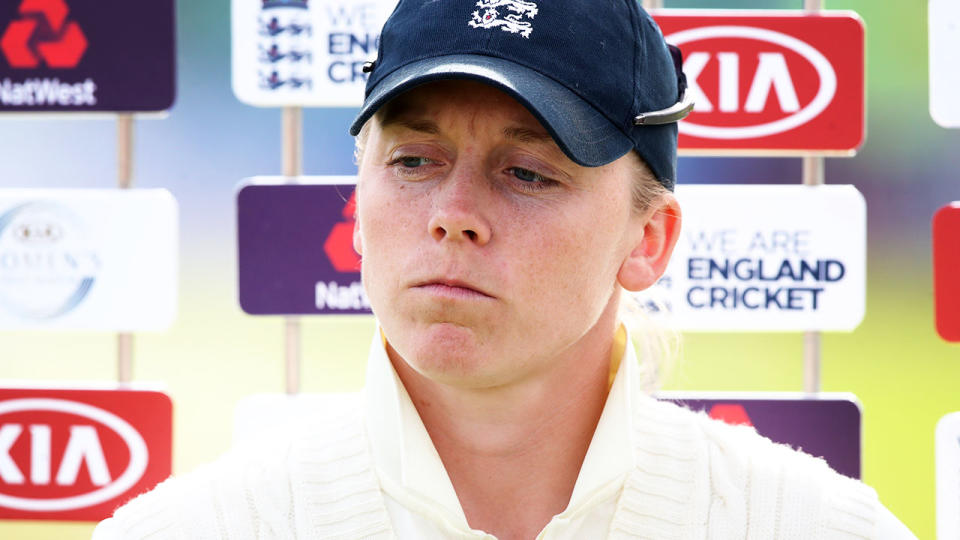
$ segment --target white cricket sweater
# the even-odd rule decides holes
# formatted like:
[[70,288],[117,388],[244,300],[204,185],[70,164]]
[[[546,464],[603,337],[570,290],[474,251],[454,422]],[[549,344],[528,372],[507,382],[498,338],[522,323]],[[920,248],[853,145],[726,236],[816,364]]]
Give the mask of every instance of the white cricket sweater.
[[[403,389],[377,338],[371,350],[366,403],[361,395],[346,396],[314,414],[308,425],[267,435],[258,444],[232,453],[192,473],[166,482],[120,509],[94,533],[94,540],[171,539],[225,539],[494,538],[468,527],[447,477],[423,427]],[[734,539],[907,539],[914,538],[879,502],[873,489],[833,472],[824,462],[762,438],[750,427],[729,425],[639,393],[633,348],[629,346],[609,396],[568,507],[539,534],[544,540],[561,538]]]

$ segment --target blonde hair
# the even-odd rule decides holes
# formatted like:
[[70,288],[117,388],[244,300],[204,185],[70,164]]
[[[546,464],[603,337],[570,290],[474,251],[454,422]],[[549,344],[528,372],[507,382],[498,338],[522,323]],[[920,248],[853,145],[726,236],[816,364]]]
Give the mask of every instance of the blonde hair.
[[[642,298],[629,291],[623,289],[620,296],[619,319],[627,328],[636,347],[641,369],[644,391],[652,392],[657,389],[669,373],[679,355],[681,342],[679,333],[666,322],[663,317],[655,316],[654,313],[666,313],[667,309],[664,301],[653,298]],[[635,211],[643,212],[657,204],[662,197],[670,195],[670,191],[658,180],[641,156],[634,151],[630,153],[636,158],[636,178],[632,185],[631,194],[632,204]],[[369,132],[370,120],[363,125],[355,139],[354,160],[357,167],[361,164]]]
[[[646,291],[640,294],[623,289],[620,296],[619,319],[627,328],[636,347],[641,370],[644,390],[650,392],[656,391],[669,374],[680,354],[681,337],[664,314],[670,313],[666,300]],[[659,204],[661,198],[668,196],[672,193],[660,182],[640,155],[634,151],[631,155],[635,157],[636,173],[631,192],[634,211],[644,212]]]

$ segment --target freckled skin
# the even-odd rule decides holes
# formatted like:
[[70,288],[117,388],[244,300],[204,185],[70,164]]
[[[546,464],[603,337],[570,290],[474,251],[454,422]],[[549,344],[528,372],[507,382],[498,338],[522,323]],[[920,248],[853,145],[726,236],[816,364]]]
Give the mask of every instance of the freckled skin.
[[[631,207],[630,189],[634,168],[626,157],[602,167],[588,168],[575,165],[551,142],[506,136],[503,129],[511,127],[546,133],[533,116],[515,100],[488,86],[463,80],[428,84],[402,95],[397,120],[381,126],[381,115],[373,119],[360,168],[357,194],[358,222],[355,243],[363,258],[363,279],[370,301],[389,343],[394,361],[399,358],[424,377],[444,384],[479,389],[513,384],[541,375],[559,365],[556,359],[596,353],[597,334],[610,341],[619,294],[616,280],[622,263],[643,238],[643,220]],[[423,282],[437,279],[460,282],[463,287],[421,286]],[[527,170],[551,179],[555,182],[526,182]],[[417,123],[429,122],[435,130],[411,129]]]

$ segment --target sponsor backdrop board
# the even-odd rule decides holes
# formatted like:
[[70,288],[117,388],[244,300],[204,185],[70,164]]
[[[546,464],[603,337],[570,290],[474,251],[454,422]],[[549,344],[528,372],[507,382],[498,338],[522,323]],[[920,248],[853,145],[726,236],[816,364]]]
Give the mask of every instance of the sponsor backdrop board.
[[667,10],[652,11],[667,41],[680,47],[684,55],[684,67],[689,87],[687,91],[696,103],[694,111],[679,124],[679,146],[682,154],[740,154],[785,155],[795,154],[852,155],[862,145],[865,135],[865,112],[864,24],[857,14],[849,11],[827,11],[813,15],[799,11],[775,11]]
[[250,105],[268,107],[292,106],[327,107],[359,107],[362,102],[367,75],[363,70],[363,64],[376,58],[381,28],[398,1],[394,0],[232,0],[231,7],[233,91],[239,100]]
[[117,390],[53,389],[0,387],[0,519],[38,519],[96,521],[109,517],[117,507],[138,494],[150,489],[170,475],[172,462],[172,405],[169,397],[161,392],[129,389]]
[[748,185],[679,185],[675,191],[684,215],[681,236],[666,272],[655,287],[634,294],[634,299],[667,317],[680,329],[694,331],[851,331],[860,324],[865,311],[866,208],[864,199],[854,186]]
[[301,177],[294,183],[285,184],[280,177],[257,177],[244,182],[237,195],[238,268],[239,300],[243,311],[256,315],[370,314],[369,303],[361,285],[359,256],[353,249],[352,238],[355,208],[354,201],[355,177]]
[[928,7],[929,55],[929,89],[930,113],[935,122],[943,127],[952,128],[960,128],[960,102],[957,98],[960,93],[960,57],[957,53],[960,48],[960,3],[955,0],[929,0]]
[[935,215],[933,221],[933,261],[935,318],[937,331],[942,338],[951,342],[960,342],[960,202],[955,202],[940,209]]
[[148,2],[133,2],[125,0],[8,0],[0,3],[0,112],[124,112],[161,111],[171,108],[175,97],[175,25],[174,0],[152,0]]
[[170,327],[176,315],[178,268],[178,212],[176,202],[168,191],[160,189],[131,190],[29,189],[1,189],[0,194],[0,330],[44,329],[53,330],[156,331]]
[[945,416],[938,422],[935,436],[936,468],[937,517],[937,537],[941,539],[949,539],[960,538],[960,412],[954,412]]
[[821,457],[836,471],[849,477],[859,479],[861,475],[861,452],[862,438],[861,421],[862,411],[859,403],[852,394],[821,393],[814,397],[799,394],[781,393],[765,394],[678,392],[663,392],[656,397],[676,402],[696,411],[703,411],[712,417],[733,424],[752,425],[758,433],[776,442],[786,444],[814,456]]

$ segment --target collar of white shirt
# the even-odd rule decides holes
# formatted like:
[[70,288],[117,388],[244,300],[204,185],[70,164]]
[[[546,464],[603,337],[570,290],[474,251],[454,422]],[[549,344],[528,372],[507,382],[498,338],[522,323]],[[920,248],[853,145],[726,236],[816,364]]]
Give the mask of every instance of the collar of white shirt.
[[[431,514],[458,530],[479,533],[470,529],[449,477],[413,403],[389,360],[381,334],[377,332],[370,349],[364,399],[366,425],[375,464],[383,489],[396,498],[408,501],[421,508],[431,508]],[[612,364],[617,370],[609,394],[580,471],[568,507],[554,520],[562,520],[584,512],[621,489],[625,477],[635,466],[632,418],[632,397],[640,386],[636,356],[623,326],[617,331],[617,349],[625,351],[620,358],[615,352]]]

